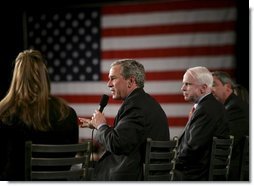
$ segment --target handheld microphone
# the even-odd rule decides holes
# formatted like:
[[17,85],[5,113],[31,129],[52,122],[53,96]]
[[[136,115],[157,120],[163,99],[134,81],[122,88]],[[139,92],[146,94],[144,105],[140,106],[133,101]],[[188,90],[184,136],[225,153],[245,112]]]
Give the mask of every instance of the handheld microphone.
[[107,104],[109,99],[109,96],[105,94],[103,94],[101,98],[100,102],[99,106],[100,104],[99,109],[99,111],[102,112],[104,108]]

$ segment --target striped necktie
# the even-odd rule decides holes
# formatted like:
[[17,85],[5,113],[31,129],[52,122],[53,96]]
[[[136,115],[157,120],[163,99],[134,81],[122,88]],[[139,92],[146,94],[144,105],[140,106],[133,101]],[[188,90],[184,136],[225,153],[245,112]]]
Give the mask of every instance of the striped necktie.
[[193,105],[193,106],[190,112],[189,113],[189,121],[190,119],[192,116],[192,115],[194,112],[196,108],[194,107],[197,105]]

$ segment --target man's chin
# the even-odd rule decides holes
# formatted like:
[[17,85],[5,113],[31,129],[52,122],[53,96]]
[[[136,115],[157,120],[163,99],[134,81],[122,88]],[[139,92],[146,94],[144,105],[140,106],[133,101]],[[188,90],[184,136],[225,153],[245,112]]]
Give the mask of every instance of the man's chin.
[[184,97],[184,99],[186,102],[190,102],[190,99],[188,97]]
[[115,100],[121,100],[121,97],[114,95],[112,95],[112,99]]
[[117,96],[116,95],[112,95],[112,99],[117,100]]

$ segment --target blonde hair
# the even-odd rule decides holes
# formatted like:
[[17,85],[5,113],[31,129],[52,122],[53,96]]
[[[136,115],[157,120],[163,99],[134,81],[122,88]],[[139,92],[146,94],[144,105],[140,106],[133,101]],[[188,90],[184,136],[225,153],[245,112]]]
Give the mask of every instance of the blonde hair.
[[36,50],[26,50],[19,53],[15,61],[15,65],[12,79],[10,87],[7,94],[0,103],[0,119],[4,122],[10,121],[13,116],[17,117],[29,127],[38,130],[45,131],[52,127],[49,120],[49,99],[51,99],[50,94],[50,85],[49,78],[44,58],[40,52]]

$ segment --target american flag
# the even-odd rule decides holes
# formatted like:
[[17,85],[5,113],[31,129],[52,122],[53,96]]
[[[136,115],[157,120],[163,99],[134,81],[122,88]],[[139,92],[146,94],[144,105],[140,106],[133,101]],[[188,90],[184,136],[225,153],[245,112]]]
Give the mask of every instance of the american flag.
[[[195,66],[205,66],[212,71],[221,70],[234,74],[235,60],[234,54],[235,42],[236,4],[231,0],[186,0],[184,1],[166,1],[129,3],[102,5],[97,7],[85,6],[40,12],[27,12],[26,21],[27,47],[40,50],[45,54],[52,83],[51,85],[52,93],[65,99],[76,111],[79,117],[91,117],[99,102],[102,94],[110,94],[109,90],[106,85],[110,64],[117,59],[132,58],[142,63],[146,70],[146,76],[145,91],[152,95],[162,106],[168,117],[170,132],[172,137],[180,134],[187,121],[188,115],[191,105],[185,102],[181,93],[182,77],[187,68]],[[112,124],[121,103],[110,99],[108,105],[104,110],[107,122]],[[80,129],[80,137],[89,137],[91,129]]]

